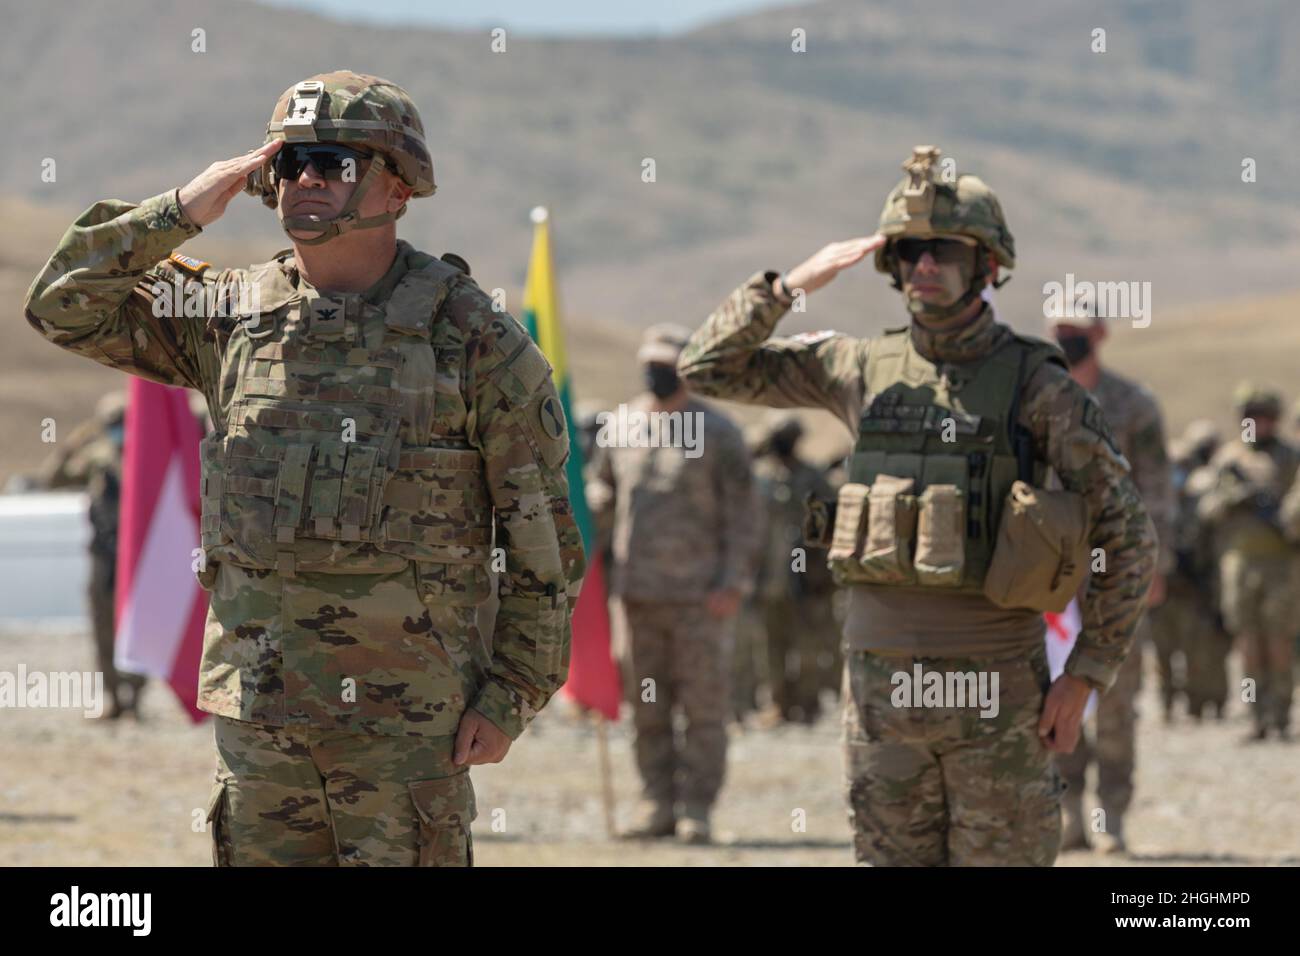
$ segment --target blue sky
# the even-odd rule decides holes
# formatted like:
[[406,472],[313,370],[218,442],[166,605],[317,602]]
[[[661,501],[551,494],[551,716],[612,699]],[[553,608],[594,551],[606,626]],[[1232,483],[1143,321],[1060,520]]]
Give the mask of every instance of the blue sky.
[[645,3],[626,0],[477,0],[455,3],[444,0],[262,0],[280,7],[299,7],[342,19],[370,21],[378,24],[415,23],[429,26],[470,29],[485,26],[504,26],[524,33],[557,35],[590,34],[630,35],[648,33],[664,34],[685,30],[722,17],[768,7],[789,5],[799,0],[655,0]]

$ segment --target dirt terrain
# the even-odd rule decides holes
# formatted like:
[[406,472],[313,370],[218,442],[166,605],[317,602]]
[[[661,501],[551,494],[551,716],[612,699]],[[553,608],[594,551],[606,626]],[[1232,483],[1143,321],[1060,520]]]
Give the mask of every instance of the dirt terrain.
[[[810,729],[734,730],[729,773],[716,815],[717,844],[691,848],[672,842],[623,843],[605,838],[595,731],[558,702],[543,713],[502,764],[473,770],[480,814],[474,826],[476,864],[488,866],[573,865],[626,866],[652,865],[841,866],[853,863],[839,783],[838,722],[831,716]],[[211,724],[190,725],[164,686],[150,685],[142,723],[95,721],[70,710],[0,709],[0,865],[209,865],[209,836],[192,828],[206,802],[214,765]],[[1234,701],[1225,722],[1196,727],[1184,719],[1167,728],[1156,718],[1155,675],[1148,672],[1142,700],[1137,795],[1129,822],[1132,855],[1124,860],[1077,852],[1063,856],[1057,865],[1295,865],[1300,863],[1300,813],[1294,801],[1300,789],[1299,744],[1243,745],[1247,705]],[[80,670],[92,667],[89,638],[82,634],[0,633],[0,670]],[[626,724],[619,723],[609,733],[617,818],[627,820],[637,789]],[[806,832],[793,832],[795,810],[805,811]]]

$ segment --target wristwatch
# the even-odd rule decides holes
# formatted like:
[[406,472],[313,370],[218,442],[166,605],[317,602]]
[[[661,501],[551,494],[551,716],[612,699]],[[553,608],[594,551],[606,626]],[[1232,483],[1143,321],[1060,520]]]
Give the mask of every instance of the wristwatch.
[[[790,293],[790,289],[785,279],[785,273],[772,273],[769,282],[774,298],[783,305],[789,305],[793,303],[793,297]],[[778,293],[776,284],[779,279],[782,291]]]

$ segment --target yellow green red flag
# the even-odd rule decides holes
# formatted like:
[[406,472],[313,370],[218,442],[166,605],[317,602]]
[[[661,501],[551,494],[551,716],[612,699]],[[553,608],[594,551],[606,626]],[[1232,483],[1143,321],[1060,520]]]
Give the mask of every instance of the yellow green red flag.
[[572,385],[559,314],[548,215],[542,206],[533,210],[534,238],[525,287],[522,322],[549,360],[569,433],[570,454],[565,467],[573,514],[582,536],[587,559],[587,570],[573,616],[570,670],[563,692],[581,706],[599,711],[609,720],[616,720],[621,696],[619,672],[612,659],[606,583],[601,555],[595,551],[594,526],[585,496],[582,449],[574,426]]

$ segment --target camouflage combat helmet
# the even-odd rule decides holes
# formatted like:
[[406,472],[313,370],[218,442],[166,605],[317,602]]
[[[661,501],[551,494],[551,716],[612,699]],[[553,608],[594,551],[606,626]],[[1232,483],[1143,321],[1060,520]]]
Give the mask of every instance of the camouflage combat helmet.
[[118,391],[103,394],[96,403],[95,418],[105,425],[119,424],[123,422],[127,407],[127,397],[125,393]]
[[[436,189],[431,159],[420,117],[409,95],[399,86],[378,77],[344,71],[319,74],[296,84],[280,96],[267,127],[265,143],[280,139],[288,143],[334,143],[371,150],[375,156],[339,215],[333,217],[307,216],[284,217],[282,223],[286,230],[325,231],[309,240],[295,239],[305,244],[318,244],[354,228],[369,228],[401,218],[407,208],[362,219],[356,214],[363,197],[383,168],[390,170],[413,190],[413,197],[431,196]],[[267,206],[275,208],[278,200],[272,158],[249,177],[247,191],[260,197]]]
[[[875,252],[875,264],[878,271],[893,275],[896,287],[902,288],[894,246],[895,239],[906,237],[926,238],[959,237],[974,241],[992,253],[1002,267],[1010,269],[1015,267],[1014,240],[1006,223],[1000,203],[993,191],[979,177],[963,173],[950,182],[941,168],[939,146],[914,146],[912,156],[901,165],[907,176],[889,193],[881,213],[877,231],[889,240]],[[979,256],[971,288],[956,304],[941,310],[929,310],[939,317],[958,314],[984,290],[987,273],[984,257]]]
[[1218,427],[1210,419],[1196,419],[1188,424],[1181,435],[1170,442],[1170,458],[1176,463],[1187,463],[1195,459],[1202,463],[1208,461],[1222,440]]
[[1282,401],[1280,395],[1274,390],[1250,381],[1243,381],[1234,391],[1234,403],[1239,412],[1255,410],[1257,415],[1275,419],[1280,417]]

